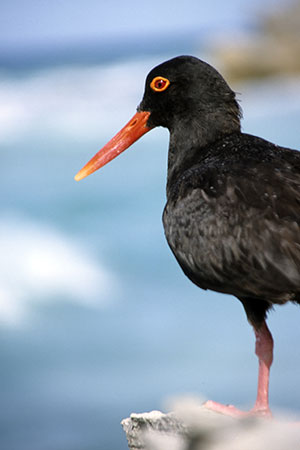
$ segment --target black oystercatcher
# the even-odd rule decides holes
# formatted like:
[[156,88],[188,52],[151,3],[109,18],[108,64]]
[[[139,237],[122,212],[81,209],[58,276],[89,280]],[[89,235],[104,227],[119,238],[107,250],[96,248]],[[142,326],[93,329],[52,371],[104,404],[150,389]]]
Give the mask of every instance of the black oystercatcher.
[[256,352],[259,362],[258,387],[255,405],[249,412],[241,411],[231,405],[226,406],[210,401],[205,404],[208,408],[234,416],[248,414],[271,415],[268,402],[269,372],[273,357],[273,340],[265,321],[267,312],[275,304],[283,304],[289,301],[300,303],[300,153],[294,150],[277,146],[261,138],[240,132],[241,112],[234,93],[222,77],[213,67],[194,57],[180,56],[155,67],[147,76],[144,96],[133,118],[109,143],[104,146],[76,176],[76,180],[80,180],[110,161],[145,133],[157,126],[167,127],[170,132],[167,184],[167,203],[162,217],[167,241],[184,273],[199,287],[236,296],[243,304],[248,320],[254,329],[256,340]]

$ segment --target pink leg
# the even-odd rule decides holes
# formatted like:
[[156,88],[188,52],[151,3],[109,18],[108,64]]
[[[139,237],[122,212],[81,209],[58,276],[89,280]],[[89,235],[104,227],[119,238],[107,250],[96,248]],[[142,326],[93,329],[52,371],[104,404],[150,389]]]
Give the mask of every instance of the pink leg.
[[271,416],[271,412],[269,408],[268,394],[269,388],[269,377],[270,369],[273,359],[273,339],[271,334],[265,322],[264,321],[259,329],[254,329],[256,338],[255,354],[258,356],[259,362],[258,387],[257,392],[257,396],[255,404],[251,412],[257,413],[262,415],[266,415]]
[[219,403],[211,401],[207,401],[204,405],[206,407],[217,412],[232,416],[257,415],[271,417],[271,412],[269,408],[268,396],[269,384],[269,375],[270,369],[273,359],[273,341],[272,336],[267,326],[265,320],[260,327],[254,329],[256,339],[255,352],[258,358],[259,362],[258,385],[256,402],[253,408],[248,412],[239,410],[232,405],[223,405]]

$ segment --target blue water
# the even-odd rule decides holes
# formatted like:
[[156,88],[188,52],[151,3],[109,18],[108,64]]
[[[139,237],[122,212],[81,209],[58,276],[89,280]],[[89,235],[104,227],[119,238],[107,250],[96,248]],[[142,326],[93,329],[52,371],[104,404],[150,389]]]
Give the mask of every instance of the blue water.
[[[161,218],[164,204],[168,134],[166,130],[154,130],[105,168],[80,183],[73,180],[75,173],[134,113],[142,95],[144,79],[149,69],[170,55],[152,55],[144,59],[122,58],[99,64],[46,67],[36,64],[34,69],[0,72],[0,155],[1,159],[0,252],[0,398],[0,447],[6,450],[124,450],[128,447],[119,422],[131,413],[163,408],[168,398],[188,393],[249,407],[254,400],[256,385],[256,362],[253,337],[239,302],[230,297],[202,291],[191,284],[180,271],[164,239]],[[273,79],[268,81],[233,87],[240,93],[245,117],[243,130],[257,134],[283,145],[299,148],[300,80]],[[271,382],[271,407],[300,411],[298,381],[300,377],[300,361],[296,343],[300,337],[300,309],[288,304],[270,315],[269,323],[275,339],[275,359]]]

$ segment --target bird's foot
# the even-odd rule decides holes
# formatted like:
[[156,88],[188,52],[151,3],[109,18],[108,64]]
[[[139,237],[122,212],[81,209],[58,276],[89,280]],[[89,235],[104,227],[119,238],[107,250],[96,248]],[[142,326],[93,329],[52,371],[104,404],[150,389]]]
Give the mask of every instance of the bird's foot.
[[224,405],[217,402],[211,401],[206,401],[203,406],[210,410],[214,411],[218,413],[233,417],[241,417],[254,416],[267,418],[271,418],[272,414],[268,406],[264,407],[259,406],[255,405],[251,410],[247,411],[243,411],[237,408],[232,405]]

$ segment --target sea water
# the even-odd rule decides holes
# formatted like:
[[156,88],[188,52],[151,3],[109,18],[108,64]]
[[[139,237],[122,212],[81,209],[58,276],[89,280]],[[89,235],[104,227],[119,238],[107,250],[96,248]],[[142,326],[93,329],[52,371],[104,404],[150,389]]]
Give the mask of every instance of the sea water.
[[[145,77],[149,70],[168,56],[158,54],[142,58],[118,58],[98,64],[62,65],[46,67],[37,63],[33,69],[2,70],[0,74],[0,156],[1,160],[0,249],[0,447],[4,450],[61,450],[126,449],[127,445],[119,421],[131,413],[163,408],[168,397],[190,394],[247,407],[251,406],[255,398],[257,362],[254,353],[254,339],[240,303],[232,297],[200,290],[183,275],[165,242],[161,220],[165,199],[165,190],[168,131],[161,129],[154,130],[99,172],[78,183],[72,177],[133,115],[142,95]],[[274,79],[236,86],[244,113],[243,129],[286,146],[300,148],[300,80]],[[289,304],[271,313],[269,323],[275,339],[275,359],[271,379],[271,407],[300,411],[300,360],[297,348],[300,336],[300,310]]]

